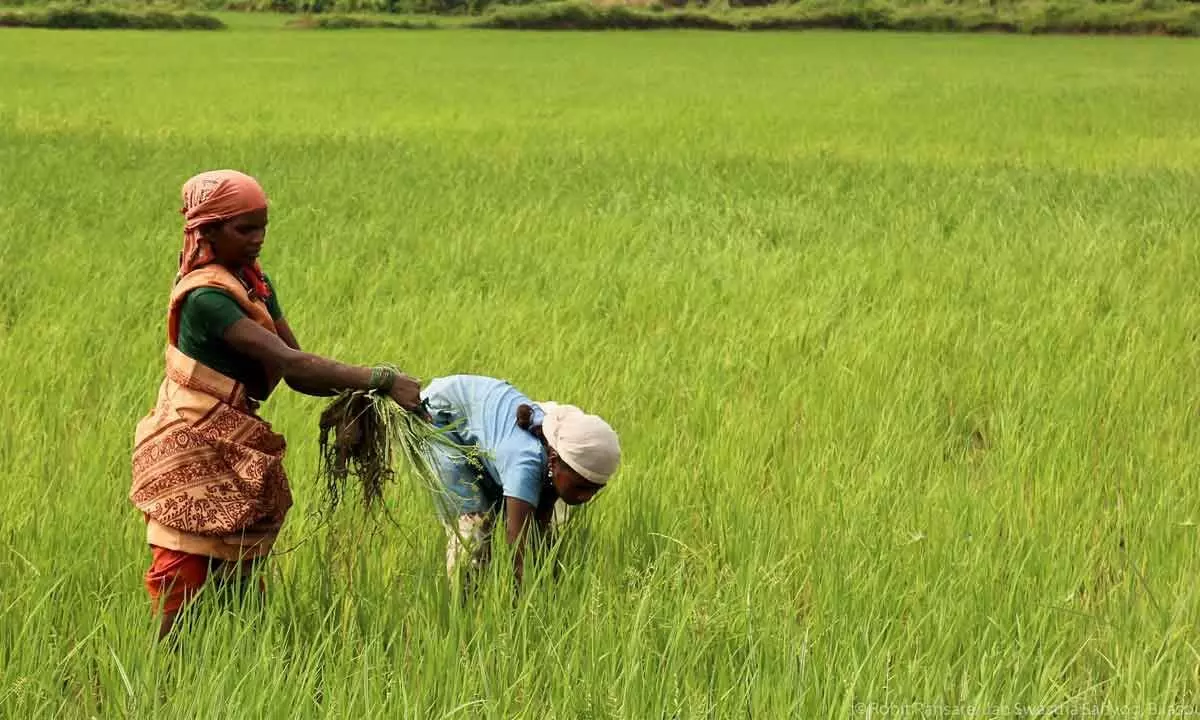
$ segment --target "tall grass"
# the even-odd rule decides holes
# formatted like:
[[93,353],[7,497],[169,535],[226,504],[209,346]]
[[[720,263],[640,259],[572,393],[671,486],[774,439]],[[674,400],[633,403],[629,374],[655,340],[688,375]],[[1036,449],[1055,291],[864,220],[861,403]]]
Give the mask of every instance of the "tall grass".
[[[13,29],[0,51],[0,535],[0,717],[860,717],[912,701],[935,707],[1125,707],[1144,717],[1151,706],[1197,700],[1197,362],[1196,238],[1200,46],[1161,39],[843,35],[656,35],[205,33],[54,34]],[[424,496],[390,494],[392,524],[364,525],[351,507],[321,526],[316,419],[325,402],[281,391],[262,411],[290,441],[288,463],[297,499],[260,608],[199,602],[175,650],[158,646],[140,578],[148,559],[141,520],[127,502],[132,425],[149,408],[162,367],[163,315],[179,241],[178,186],[190,173],[237,166],[261,178],[274,202],[264,261],[303,346],[355,363],[392,362],[418,377],[477,371],[509,379],[532,397],[563,399],[604,415],[621,433],[625,465],[568,536],[562,578],[536,577],[514,598],[501,557],[478,602],[459,607],[443,579],[444,536]]]

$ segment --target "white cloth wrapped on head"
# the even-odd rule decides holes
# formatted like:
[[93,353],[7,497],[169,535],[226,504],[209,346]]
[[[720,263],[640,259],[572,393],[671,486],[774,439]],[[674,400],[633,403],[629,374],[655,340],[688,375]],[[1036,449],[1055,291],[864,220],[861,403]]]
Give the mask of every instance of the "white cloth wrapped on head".
[[615,472],[620,462],[621,453],[617,434],[609,424],[598,416],[585,413],[575,406],[550,402],[536,402],[544,414],[542,430],[548,444],[570,468],[592,483],[604,485]]

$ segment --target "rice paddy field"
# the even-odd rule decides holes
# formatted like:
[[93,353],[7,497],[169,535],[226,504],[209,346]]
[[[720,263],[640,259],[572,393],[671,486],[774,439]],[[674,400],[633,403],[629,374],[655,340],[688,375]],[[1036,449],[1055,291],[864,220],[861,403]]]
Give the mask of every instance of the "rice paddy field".
[[[263,25],[216,33],[0,32],[0,717],[11,718],[733,718],[1020,716],[1181,717],[1200,713],[1199,419],[1200,43],[1165,39],[858,34],[287,32]],[[165,305],[180,249],[179,186],[192,173],[225,166],[257,175],[273,200],[264,264],[304,348],[354,364],[393,362],[423,379],[465,371],[507,378],[532,397],[567,401],[604,415],[621,433],[625,464],[608,489],[574,519],[559,549],[560,577],[539,570],[518,596],[498,571],[473,601],[460,605],[444,577],[444,539],[428,500],[406,476],[391,489],[388,516],[366,523],[352,504],[324,517],[317,468],[317,417],[326,402],[280,389],[261,413],[289,438],[288,468],[297,498],[260,602],[201,597],[174,646],[159,646],[141,578],[149,561],[142,520],[127,500],[133,425],[150,408],[162,371]]]

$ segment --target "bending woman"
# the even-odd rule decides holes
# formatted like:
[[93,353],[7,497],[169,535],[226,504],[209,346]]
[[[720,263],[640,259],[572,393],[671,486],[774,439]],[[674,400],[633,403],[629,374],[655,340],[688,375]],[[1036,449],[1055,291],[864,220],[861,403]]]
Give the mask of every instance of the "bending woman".
[[198,174],[183,185],[184,236],[179,269],[168,305],[166,367],[155,407],[136,427],[131,501],[144,514],[152,561],[144,582],[157,612],[161,612],[160,638],[168,634],[181,608],[208,582],[243,584],[256,563],[269,553],[293,501],[282,463],[287,443],[256,412],[282,378],[292,390],[311,395],[330,395],[347,388],[385,392],[408,410],[418,408],[420,386],[413,378],[383,368],[357,367],[303,352],[282,311],[277,293],[258,261],[268,226],[268,201],[255,179],[234,170]]
[[525,547],[530,535],[549,531],[557,500],[574,506],[588,502],[604,488],[620,463],[620,450],[617,433],[600,417],[583,413],[578,407],[548,402],[534,402],[503,380],[469,375],[432,379],[422,394],[424,406],[435,425],[449,427],[451,440],[477,449],[481,467],[475,467],[467,458],[435,445],[431,459],[443,486],[438,506],[448,537],[447,570],[452,582],[469,582],[488,561],[492,529],[499,515],[504,515],[507,542],[514,547],[514,572],[519,583],[523,576]]

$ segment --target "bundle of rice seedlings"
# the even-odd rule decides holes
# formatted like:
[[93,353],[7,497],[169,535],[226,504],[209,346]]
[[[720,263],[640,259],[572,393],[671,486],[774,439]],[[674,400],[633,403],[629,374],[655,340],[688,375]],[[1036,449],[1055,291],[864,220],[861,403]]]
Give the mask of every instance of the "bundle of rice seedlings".
[[336,397],[320,415],[320,453],[319,474],[325,483],[327,507],[331,511],[337,508],[346,494],[351,479],[361,492],[365,509],[370,510],[381,503],[386,487],[395,477],[394,463],[398,456],[405,461],[409,469],[430,492],[441,492],[441,486],[428,454],[433,446],[440,445],[466,457],[474,464],[478,464],[476,449],[457,444],[450,434],[453,428],[440,428],[418,415],[404,410],[389,397],[372,391],[345,391]]

